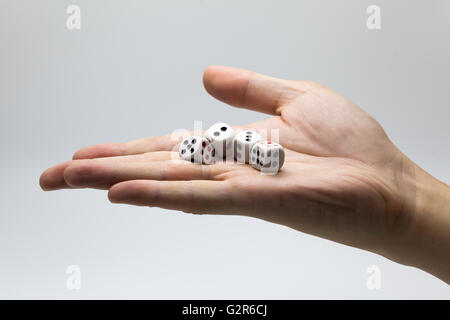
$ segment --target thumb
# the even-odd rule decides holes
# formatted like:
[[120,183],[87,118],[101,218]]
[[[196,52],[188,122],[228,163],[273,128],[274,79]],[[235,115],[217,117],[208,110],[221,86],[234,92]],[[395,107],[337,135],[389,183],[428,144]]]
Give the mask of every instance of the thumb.
[[205,71],[203,77],[203,81],[205,88],[209,94],[218,99],[233,106],[245,108],[273,115],[279,115],[281,111],[281,107],[296,97],[299,93],[294,81],[279,79],[267,76],[243,69],[221,66],[210,66]]

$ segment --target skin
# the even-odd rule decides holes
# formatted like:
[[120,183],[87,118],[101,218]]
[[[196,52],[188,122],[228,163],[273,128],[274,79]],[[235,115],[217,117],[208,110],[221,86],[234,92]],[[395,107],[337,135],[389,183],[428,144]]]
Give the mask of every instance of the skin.
[[250,166],[229,162],[201,166],[177,159],[177,146],[181,139],[173,139],[172,135],[140,139],[125,143],[96,145],[84,148],[75,153],[72,160],[47,169],[41,176],[40,183],[43,190],[54,190],[68,188],[87,188],[106,189],[110,202],[170,209],[199,214],[232,214],[252,216],[341,243],[371,251],[403,264],[418,267],[450,284],[450,187],[423,171],[395,147],[377,121],[352,102],[320,84],[306,81],[296,81],[277,79],[246,70],[220,66],[212,66],[206,69],[203,79],[205,88],[212,96],[233,106],[250,109],[272,115],[267,120],[235,128],[240,129],[250,128],[270,133],[274,129],[279,129],[279,141],[286,149],[285,165],[277,175],[262,175]]

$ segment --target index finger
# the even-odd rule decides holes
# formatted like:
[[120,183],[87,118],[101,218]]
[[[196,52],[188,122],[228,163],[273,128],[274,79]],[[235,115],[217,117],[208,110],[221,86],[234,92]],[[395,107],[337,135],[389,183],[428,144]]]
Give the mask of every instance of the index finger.
[[172,151],[175,146],[181,139],[174,138],[173,134],[166,134],[168,135],[137,139],[123,143],[104,143],[85,147],[77,151],[73,156],[73,160],[84,159],[88,159],[108,157],[132,155],[158,151]]
[[[175,148],[186,136],[181,133],[183,132],[189,135],[203,135],[203,132],[183,131],[177,133],[175,130],[174,132],[161,136],[150,137],[133,140],[123,143],[104,143],[85,147],[77,151],[73,156],[73,160],[89,159],[120,156],[135,155],[149,152],[164,151],[176,151]],[[231,126],[236,130],[240,129],[244,130],[248,128],[257,128],[261,125],[258,123],[238,126]]]

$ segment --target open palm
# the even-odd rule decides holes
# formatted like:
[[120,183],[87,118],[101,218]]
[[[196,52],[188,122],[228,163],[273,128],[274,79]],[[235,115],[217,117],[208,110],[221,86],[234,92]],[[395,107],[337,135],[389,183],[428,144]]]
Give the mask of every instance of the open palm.
[[65,188],[94,188],[109,189],[109,199],[113,202],[159,207],[195,213],[228,214],[243,214],[282,224],[318,236],[383,254],[387,243],[395,242],[399,230],[406,233],[412,218],[406,200],[415,192],[408,189],[403,181],[409,168],[409,161],[390,141],[379,124],[370,116],[349,100],[320,85],[311,82],[282,80],[239,69],[215,66],[207,69],[204,75],[205,89],[215,97],[229,104],[274,115],[267,120],[239,127],[265,131],[278,130],[280,143],[287,149],[284,167],[277,175],[264,175],[249,166],[227,162],[206,166],[201,166],[177,159],[175,149],[179,141],[174,141],[170,135],[142,139],[120,144],[102,144],[81,149],[74,156],[74,160],[54,166],[43,173],[40,182],[43,189],[50,190]]

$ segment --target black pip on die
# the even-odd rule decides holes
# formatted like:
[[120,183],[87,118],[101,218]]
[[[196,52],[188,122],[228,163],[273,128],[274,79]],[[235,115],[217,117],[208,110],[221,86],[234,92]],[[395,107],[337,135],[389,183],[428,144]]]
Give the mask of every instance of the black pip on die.
[[205,136],[211,143],[214,147],[216,156],[224,158],[228,156],[233,156],[233,141],[235,133],[233,129],[228,124],[224,123],[217,123],[213,125],[206,131]]
[[179,148],[179,155],[181,159],[194,163],[201,164],[209,164],[213,163],[215,151],[213,146],[211,144],[206,138],[199,136],[192,136],[183,140]]
[[276,174],[280,170],[284,163],[285,155],[284,149],[280,144],[269,141],[262,141],[255,143],[251,150],[250,157],[250,163],[254,168],[259,170],[263,173],[272,174]]
[[262,138],[259,134],[252,130],[249,130],[240,132],[235,136],[234,141],[234,152],[235,158],[238,163],[249,163],[249,155],[252,148],[254,144],[262,140]]

